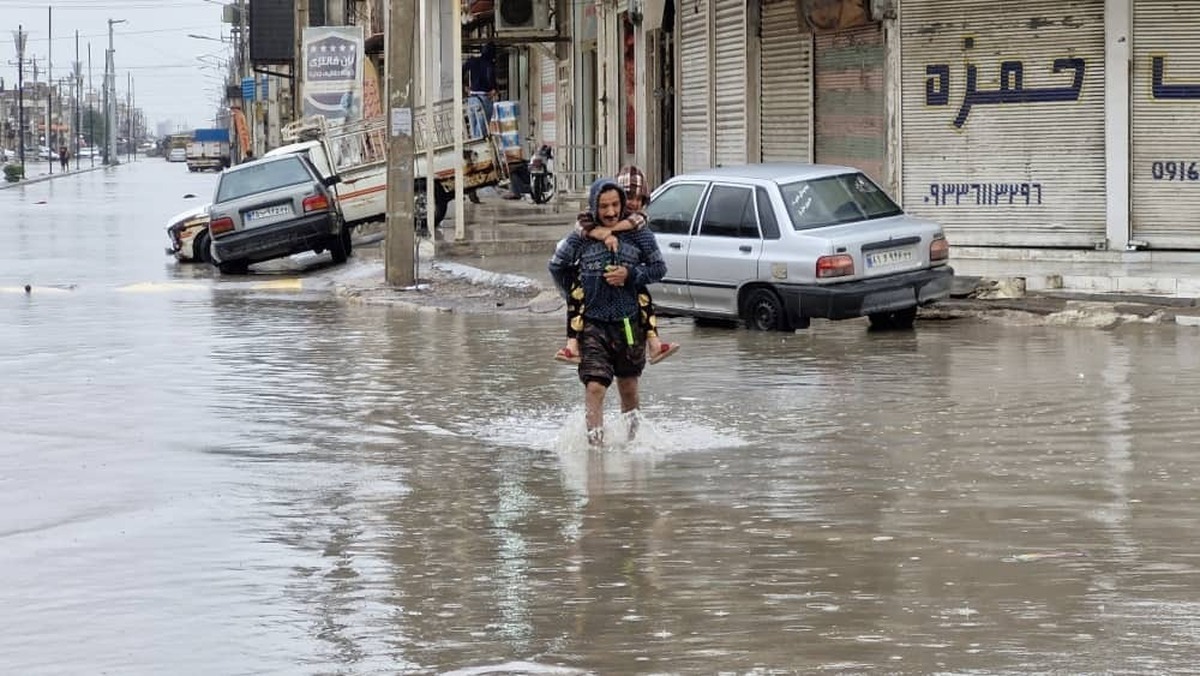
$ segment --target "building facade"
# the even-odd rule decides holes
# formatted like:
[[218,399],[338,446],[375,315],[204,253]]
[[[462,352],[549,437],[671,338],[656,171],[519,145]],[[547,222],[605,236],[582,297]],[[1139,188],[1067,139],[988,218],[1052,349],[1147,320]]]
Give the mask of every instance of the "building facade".
[[[1000,8],[990,0],[649,0],[614,3],[603,1],[579,9],[597,13],[597,63],[578,57],[569,71],[577,103],[585,104],[595,69],[595,115],[576,109],[563,143],[585,143],[597,127],[602,172],[630,161],[643,165],[656,182],[675,173],[748,162],[790,160],[852,165],[864,169],[914,212],[943,222],[955,245],[998,248],[1196,251],[1200,247],[1200,132],[1191,122],[1200,110],[1200,4],[1165,0],[1010,0]],[[604,74],[626,73],[626,56],[617,40],[605,40],[605,28],[627,22],[633,27],[634,66],[632,94],[604,81]],[[620,152],[611,152],[611,137],[620,139]],[[632,100],[633,112],[619,109]]]

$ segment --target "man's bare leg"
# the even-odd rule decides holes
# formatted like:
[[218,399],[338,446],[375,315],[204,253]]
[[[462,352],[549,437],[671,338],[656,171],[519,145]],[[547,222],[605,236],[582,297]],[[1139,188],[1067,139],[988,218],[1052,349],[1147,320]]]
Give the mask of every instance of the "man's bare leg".
[[[636,412],[640,405],[639,390],[639,380],[636,376],[631,378],[621,378],[617,379],[617,385],[621,403],[621,408],[622,412],[628,414],[632,412]],[[638,421],[636,415],[629,417],[629,431],[628,438],[631,440],[635,438],[638,430]]]
[[607,386],[595,381],[589,381],[585,387],[585,420],[588,433],[589,442],[596,446],[603,442],[603,409],[604,401],[607,390]]

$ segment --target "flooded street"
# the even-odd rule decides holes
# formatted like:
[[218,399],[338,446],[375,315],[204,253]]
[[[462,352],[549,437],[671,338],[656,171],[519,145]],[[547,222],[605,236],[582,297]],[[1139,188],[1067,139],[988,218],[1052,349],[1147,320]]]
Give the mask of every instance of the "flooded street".
[[1200,411],[1200,331],[1171,324],[1104,329],[922,321],[913,333],[867,333],[864,322],[821,323],[792,336],[666,322],[664,334],[685,348],[643,378],[644,418],[638,440],[600,453],[581,447],[582,391],[573,370],[551,360],[564,323],[557,313],[446,314],[342,302],[276,274],[222,280],[207,267],[178,265],[163,253],[165,218],[206,199],[216,179],[157,160],[0,191],[0,671],[15,674],[189,674],[1194,673],[1200,630],[1200,467],[1195,422]]

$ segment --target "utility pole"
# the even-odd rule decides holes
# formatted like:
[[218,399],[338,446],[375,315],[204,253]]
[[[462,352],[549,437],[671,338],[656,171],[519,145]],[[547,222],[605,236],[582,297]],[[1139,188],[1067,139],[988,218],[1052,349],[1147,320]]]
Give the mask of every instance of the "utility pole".
[[82,106],[82,80],[81,65],[79,50],[79,31],[75,30],[75,60],[73,64],[73,76],[72,89],[74,102],[73,115],[73,140],[72,145],[75,161],[76,172],[80,169],[79,140],[82,130],[82,120],[81,116]]
[[[95,130],[94,126],[95,118],[95,111],[90,102],[88,106],[90,164],[91,168],[95,166]],[[88,58],[88,90],[90,99],[94,99],[95,94],[92,77],[92,68],[91,45],[89,41],[87,50]]]
[[115,66],[115,50],[113,44],[113,28],[115,24],[125,23],[125,20],[108,19],[108,30],[109,46],[107,54],[106,73],[106,81],[109,85],[106,89],[106,116],[108,133],[107,138],[105,162],[109,164],[117,164],[116,137],[117,128],[116,119]]
[[[464,116],[464,88],[462,74],[462,4],[456,1],[452,6],[452,17],[451,24],[453,51],[453,119],[461,121]],[[465,207],[463,162],[455,161],[454,198],[455,239],[462,242],[465,238]],[[454,151],[456,159],[464,156],[464,129],[462,123],[453,124]]]
[[52,20],[52,7],[47,7],[48,13],[48,33],[49,37],[47,49],[47,106],[45,136],[46,146],[49,150],[49,174],[52,175],[56,157],[56,147],[52,139],[53,113],[53,106],[52,47],[53,43]]
[[25,128],[24,105],[23,90],[24,56],[26,40],[26,35],[23,31],[23,26],[19,25],[18,30],[15,35],[15,41],[17,53],[18,77],[18,127],[17,131],[18,141],[18,155],[21,166],[25,164],[25,145],[24,140]]
[[[412,97],[414,81],[413,58],[415,38],[416,0],[393,0],[387,4],[386,43],[386,96],[390,127],[387,164],[387,201],[385,247],[385,277],[388,284],[401,287],[414,286],[416,279],[414,244],[414,158]],[[434,195],[432,166],[427,173],[427,212],[432,215]]]
[[134,140],[133,127],[132,90],[132,75],[130,71],[127,71],[127,93],[126,97],[127,117],[127,161],[132,162],[133,158],[133,146]]
[[293,120],[299,120],[303,114],[302,88],[303,84],[305,54],[303,48],[303,29],[308,26],[309,20],[308,0],[295,0],[295,18],[294,37],[295,41],[292,79],[293,93]]

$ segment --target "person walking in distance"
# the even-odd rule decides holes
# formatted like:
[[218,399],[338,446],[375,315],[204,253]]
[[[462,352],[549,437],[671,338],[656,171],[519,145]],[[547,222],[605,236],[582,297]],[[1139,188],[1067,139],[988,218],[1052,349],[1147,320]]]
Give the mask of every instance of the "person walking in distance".
[[61,170],[65,172],[69,169],[69,152],[66,145],[59,146],[58,153]]
[[[626,192],[626,211],[614,227],[610,228],[598,224],[589,212],[580,212],[576,224],[576,232],[604,243],[610,250],[615,251],[619,245],[617,233],[643,229],[647,221],[643,211],[649,200],[649,189],[643,172],[636,166],[628,165],[619,171],[615,182]],[[649,291],[644,288],[638,288],[639,321],[646,336],[648,363],[655,364],[678,351],[679,344],[662,341],[658,333],[657,317]],[[578,334],[583,325],[581,289],[577,283],[567,294],[567,343],[555,353],[555,360],[566,363],[578,364],[580,360]]]
[[[616,380],[623,414],[639,409],[639,379],[646,363],[645,330],[639,321],[638,290],[661,280],[666,273],[666,265],[652,233],[645,228],[618,233],[615,251],[603,243],[574,231],[559,242],[547,268],[564,298],[578,280],[582,293],[582,326],[579,336],[580,352],[579,377],[585,388],[585,417],[589,444],[598,446],[604,443],[603,408],[608,387]],[[612,229],[621,219],[626,207],[626,194],[612,178],[601,178],[593,184],[589,193],[589,211],[597,224]]]

